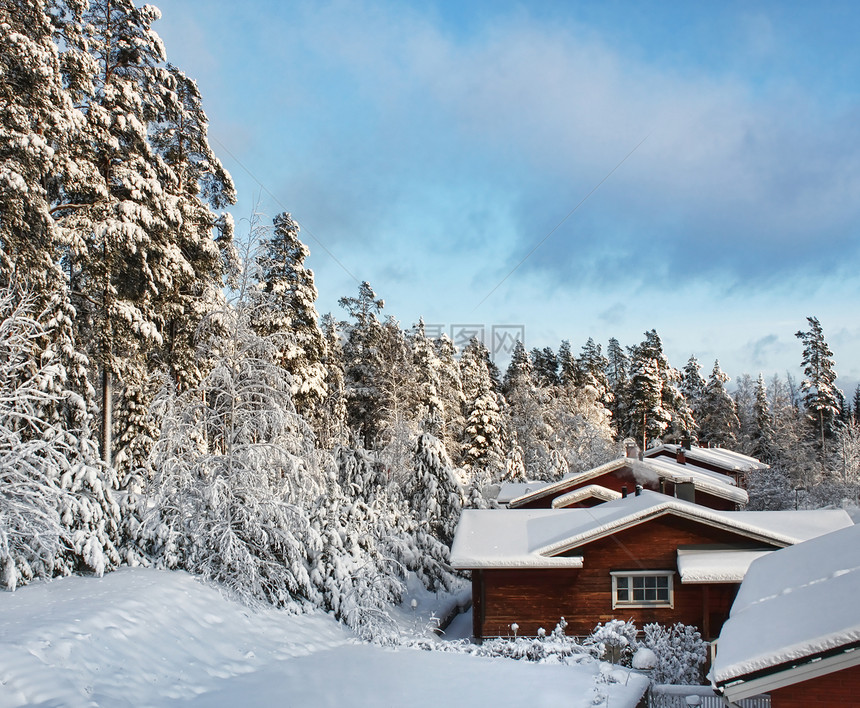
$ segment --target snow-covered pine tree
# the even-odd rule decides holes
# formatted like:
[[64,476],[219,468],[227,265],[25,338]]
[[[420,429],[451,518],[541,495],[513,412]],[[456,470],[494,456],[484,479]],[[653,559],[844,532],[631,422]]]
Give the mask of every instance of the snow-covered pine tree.
[[45,326],[39,338],[37,361],[43,362],[41,388],[58,394],[45,400],[40,416],[69,429],[89,429],[93,393],[87,375],[88,361],[78,352],[73,327],[76,312],[69,302],[68,283],[60,265],[63,248],[63,234],[56,226],[51,206],[58,176],[70,170],[69,146],[84,117],[72,104],[71,97],[64,87],[59,52],[53,38],[54,27],[45,1],[36,0],[28,3],[5,3],[0,11],[0,73],[4,79],[0,83],[0,255],[0,287],[22,287],[31,292],[33,310],[42,314]]
[[710,446],[716,446],[734,449],[737,445],[740,426],[733,399],[726,389],[725,385],[730,379],[721,369],[717,359],[711,373],[708,378],[703,394],[700,417],[700,440]]
[[840,399],[842,392],[835,386],[836,374],[834,367],[833,354],[826,341],[819,320],[814,317],[807,317],[809,331],[798,331],[795,336],[801,340],[804,344],[802,363],[805,376],[801,383],[801,390],[803,394],[803,403],[810,421],[814,424],[822,455],[824,455],[826,437],[833,437],[838,427],[838,420],[841,412]]
[[208,140],[208,120],[202,105],[202,98],[196,83],[177,68],[169,64],[166,68],[175,90],[165,95],[165,112],[150,132],[150,142],[172,172],[162,180],[169,208],[171,237],[176,249],[168,251],[170,259],[159,273],[166,279],[159,284],[158,308],[164,344],[159,357],[181,391],[199,382],[205,374],[196,355],[196,333],[211,301],[210,290],[222,288],[227,275],[236,275],[237,257],[233,243],[233,221],[231,215],[223,210],[235,202],[236,194],[232,179],[212,150]]
[[296,409],[317,429],[320,423],[318,416],[320,406],[326,397],[325,343],[315,305],[317,293],[312,272],[303,265],[310,251],[299,239],[299,225],[287,212],[275,216],[273,233],[261,243],[261,252],[257,259],[259,267],[259,290],[254,294],[253,325],[262,336],[289,332],[288,343],[280,357],[280,365],[291,374],[293,397]]
[[[68,93],[64,89],[58,49],[53,40],[53,27],[44,0],[31,2],[8,2],[0,7],[0,166],[0,286],[9,287],[11,283],[26,284],[38,295],[49,297],[61,280],[58,265],[60,253],[60,237],[55,228],[48,185],[51,175],[63,165],[65,140],[82,122],[83,116],[74,107]],[[40,312],[45,303],[35,303]]]
[[149,127],[166,116],[167,106],[175,101],[174,82],[164,64],[164,46],[150,25],[161,16],[154,6],[135,7],[132,0],[94,0],[86,6],[81,25],[65,23],[62,41],[64,78],[76,105],[80,106],[86,120],[70,141],[69,168],[56,182],[53,211],[70,245],[64,261],[70,274],[80,341],[91,342],[91,357],[101,370],[101,407],[102,457],[109,464],[112,458],[113,382],[117,376],[129,385],[145,369],[138,363],[152,347],[162,345],[160,314],[157,305],[162,284],[170,281],[177,250],[173,242],[165,183],[170,181],[171,169],[149,143]]

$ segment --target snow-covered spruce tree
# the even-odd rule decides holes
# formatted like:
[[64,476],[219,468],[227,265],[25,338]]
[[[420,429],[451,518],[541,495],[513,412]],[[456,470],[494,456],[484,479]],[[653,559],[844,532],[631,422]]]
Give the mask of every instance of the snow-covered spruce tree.
[[767,390],[763,375],[760,373],[756,381],[754,396],[752,423],[750,435],[750,445],[749,454],[764,462],[769,463],[773,460],[774,433],[771,418]]
[[326,396],[325,341],[319,325],[315,304],[317,293],[312,272],[303,265],[309,254],[307,246],[299,240],[299,225],[287,212],[275,216],[273,232],[263,242],[257,260],[259,268],[259,288],[254,297],[253,325],[258,333],[265,336],[289,331],[291,345],[281,353],[280,364],[291,374],[293,397],[297,411],[317,428],[319,409]]
[[375,446],[384,426],[382,422],[383,393],[381,389],[380,372],[382,366],[380,349],[383,336],[383,328],[378,316],[384,306],[384,301],[378,298],[367,281],[360,283],[358,297],[342,297],[338,304],[345,309],[353,321],[340,323],[346,337],[343,345],[344,379],[346,394],[348,427],[353,434],[360,439],[367,450]]
[[705,386],[701,403],[699,422],[700,430],[700,440],[707,445],[734,449],[737,445],[740,426],[733,399],[726,389],[725,385],[730,379],[721,369],[717,359]]
[[563,340],[560,344],[557,357],[559,370],[558,375],[558,383],[561,385],[575,384],[579,379],[580,375],[579,368],[579,363],[574,354],[573,356],[569,340]]
[[559,471],[558,466],[554,464],[550,442],[553,432],[548,423],[547,416],[551,395],[550,390],[537,386],[534,380],[531,362],[521,342],[515,344],[510,363],[506,371],[504,382],[504,393],[507,404],[511,430],[515,431],[517,439],[522,448],[526,472],[530,479],[549,480],[555,479]]
[[481,342],[473,338],[465,348],[459,362],[464,399],[463,413],[465,424],[461,440],[461,455],[460,462],[466,473],[464,484],[471,487],[468,497],[476,499],[486,485],[493,481],[500,481],[506,477],[505,452],[506,427],[502,412],[500,399],[494,388],[487,364],[489,357],[487,350]]
[[33,311],[34,300],[25,293],[7,288],[0,292],[0,564],[3,584],[10,589],[33,578],[87,571],[100,574],[118,565],[119,557],[116,550],[119,510],[110,493],[115,481],[110,470],[99,464],[95,444],[88,438],[86,429],[71,429],[41,416],[45,409],[59,410],[65,406],[62,398],[74,398],[78,394],[43,385],[46,380],[56,381],[55,374],[46,371],[56,365],[41,351],[40,340],[44,338],[45,328]]
[[[402,599],[404,568],[387,550],[392,539],[380,517],[393,512],[385,499],[386,491],[374,478],[374,466],[366,452],[340,448],[335,459],[330,459],[324,492],[319,496],[311,514],[311,525],[322,541],[312,557],[311,579],[322,595],[322,607],[332,612],[365,639],[382,642],[392,636],[395,626],[386,610]],[[372,490],[368,500],[360,492],[364,490]]]
[[555,353],[551,347],[546,347],[542,349],[533,348],[530,354],[532,365],[532,374],[536,384],[543,387],[550,387],[560,384],[559,364],[559,360]]
[[662,382],[658,360],[640,348],[633,352],[631,359],[631,371],[629,419],[630,433],[644,448],[648,447],[648,442],[662,435],[672,418],[662,405]]
[[447,335],[443,334],[434,344],[438,361],[439,395],[443,405],[442,427],[439,434],[449,456],[453,460],[459,460],[461,456],[460,437],[465,425],[465,421],[463,417],[463,408],[465,400],[460,373],[459,364],[456,357],[457,351],[455,345]]
[[463,504],[463,495],[453,466],[440,440],[429,433],[423,433],[417,437],[413,450],[414,460],[414,471],[403,487],[403,492],[421,528],[426,530],[447,547],[451,544]]
[[802,363],[805,376],[801,383],[801,390],[803,394],[803,403],[810,421],[814,425],[823,457],[825,448],[825,440],[832,437],[836,432],[841,411],[840,400],[844,400],[842,393],[835,385],[836,373],[834,369],[833,354],[825,339],[822,328],[817,318],[808,316],[809,331],[798,331],[796,335],[804,344]]
[[610,338],[607,348],[607,366],[606,373],[607,381],[612,398],[609,408],[612,415],[612,422],[617,440],[624,437],[629,427],[629,373],[630,359],[616,338]]
[[348,443],[347,412],[343,352],[337,323],[331,313],[322,316],[321,329],[325,342],[325,359],[323,363],[326,373],[325,387],[326,397],[319,407],[317,434],[319,448],[330,449]]
[[312,432],[292,406],[290,375],[278,364],[280,354],[288,344],[282,335],[260,337],[251,326],[249,299],[250,278],[247,270],[238,287],[236,304],[209,316],[220,320],[212,338],[202,343],[212,368],[198,385],[179,394],[170,384],[158,399],[161,433],[150,454],[149,514],[143,526],[143,541],[158,564],[171,568],[179,567],[215,580],[246,600],[264,600],[280,606],[302,599],[317,604],[321,598],[310,576],[311,556],[320,550],[320,538],[309,523],[309,511],[324,488],[323,476],[315,461]]
[[701,414],[706,381],[700,372],[701,366],[696,356],[691,355],[683,370],[683,377],[680,383],[680,390],[691,413],[692,425],[689,430],[691,437],[695,440],[697,436]]
[[427,336],[424,322],[422,317],[408,336],[408,345],[411,352],[411,367],[414,378],[414,394],[409,403],[412,410],[408,413],[412,419],[418,421],[421,429],[437,437],[441,434],[445,421],[445,405],[441,396],[442,383],[440,376],[441,363],[437,355],[435,346]]
[[579,359],[579,377],[576,383],[581,387],[591,387],[594,392],[594,398],[605,407],[611,406],[612,400],[612,395],[606,373],[609,362],[602,352],[602,348],[589,337],[581,352]]

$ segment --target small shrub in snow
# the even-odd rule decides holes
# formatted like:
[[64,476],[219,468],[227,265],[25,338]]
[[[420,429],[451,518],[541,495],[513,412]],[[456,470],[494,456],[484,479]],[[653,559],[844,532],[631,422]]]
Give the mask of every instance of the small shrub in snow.
[[707,645],[695,627],[677,623],[670,628],[655,623],[644,626],[645,637],[642,645],[652,650],[656,657],[656,663],[651,677],[655,683],[668,684],[693,685],[700,684],[703,679],[703,670],[708,657]]
[[632,620],[624,621],[614,619],[604,624],[598,624],[593,633],[585,640],[584,645],[592,648],[598,657],[615,664],[630,665],[630,660],[637,646],[636,637],[637,629]]

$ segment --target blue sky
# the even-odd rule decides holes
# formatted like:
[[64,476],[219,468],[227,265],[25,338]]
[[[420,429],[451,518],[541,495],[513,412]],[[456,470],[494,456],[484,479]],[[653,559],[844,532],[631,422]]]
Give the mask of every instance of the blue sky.
[[268,217],[287,209],[302,224],[320,294],[318,309],[342,315],[336,301],[367,279],[401,323],[470,324],[524,326],[526,347],[556,346],[568,338],[576,352],[589,336],[604,345],[612,335],[627,346],[641,341],[645,330],[656,328],[675,367],[695,353],[707,374],[716,357],[730,376],[799,372],[801,346],[794,333],[817,315],[834,351],[842,387],[850,394],[860,378],[860,253],[860,49],[860,5],[854,2],[518,2],[479,0],[472,2],[297,2],[270,0],[155,0],[164,16],[157,24],[170,60],[198,80],[211,123],[212,144],[236,180],[241,199],[234,212],[241,231],[256,202]]

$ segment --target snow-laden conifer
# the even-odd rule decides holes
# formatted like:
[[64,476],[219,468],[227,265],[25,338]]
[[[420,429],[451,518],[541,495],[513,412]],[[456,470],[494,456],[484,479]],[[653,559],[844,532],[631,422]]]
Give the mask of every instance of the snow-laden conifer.
[[833,435],[839,425],[839,418],[841,411],[840,401],[844,399],[841,391],[835,386],[836,374],[834,368],[833,353],[826,341],[819,320],[814,317],[806,317],[809,327],[808,331],[797,331],[796,336],[804,343],[803,356],[801,364],[804,368],[804,378],[801,383],[801,390],[803,394],[803,403],[811,422],[815,425],[822,455],[824,450],[826,438]]
[[257,332],[265,336],[289,332],[287,343],[279,358],[279,364],[291,374],[293,398],[297,411],[316,426],[319,409],[326,396],[325,343],[315,305],[317,293],[312,272],[303,264],[309,254],[308,247],[299,240],[299,224],[285,211],[275,217],[273,230],[262,242],[257,258],[259,283],[253,299],[253,325]]
[[119,511],[111,492],[115,484],[111,471],[99,464],[94,443],[88,438],[86,429],[77,430],[64,427],[64,421],[48,421],[42,415],[45,410],[63,408],[62,399],[77,396],[74,392],[43,387],[43,380],[55,378],[45,370],[54,367],[53,361],[40,361],[40,341],[46,330],[32,309],[33,299],[18,291],[7,289],[0,293],[0,478],[0,561],[5,586],[11,589],[36,577],[47,577],[85,570],[100,574],[116,566],[120,560],[116,550]]
[[700,405],[699,434],[700,440],[707,445],[724,447],[732,450],[737,446],[740,424],[737,414],[734,400],[728,392],[725,385],[730,379],[721,369],[717,359],[704,388]]

